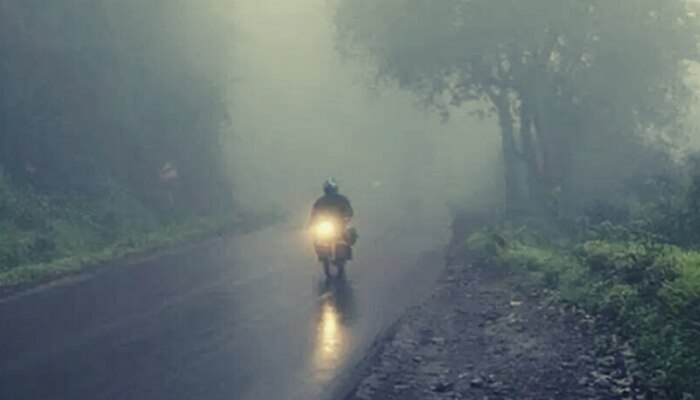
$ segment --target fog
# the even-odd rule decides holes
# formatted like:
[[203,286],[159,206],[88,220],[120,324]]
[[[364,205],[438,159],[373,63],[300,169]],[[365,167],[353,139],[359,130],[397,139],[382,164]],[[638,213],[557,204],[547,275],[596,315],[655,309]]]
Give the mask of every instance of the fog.
[[[235,208],[243,211],[281,211],[297,222],[303,220],[324,179],[334,176],[358,207],[359,218],[381,216],[382,220],[445,220],[449,207],[464,208],[498,207],[504,198],[504,161],[497,118],[476,119],[467,112],[473,101],[452,109],[449,121],[418,103],[418,95],[404,85],[399,91],[396,76],[378,75],[386,80],[377,83],[376,62],[340,57],[333,18],[338,0],[205,0],[194,3],[180,0],[164,4],[131,0],[117,3],[87,5],[78,0],[47,6],[15,0],[1,0],[4,40],[0,52],[5,61],[0,68],[4,76],[1,147],[2,167],[15,181],[26,182],[55,197],[75,193],[112,204],[116,191],[166,222],[175,215],[208,213],[212,208]],[[584,116],[601,127],[590,129],[595,151],[582,152],[579,182],[611,180],[609,186],[618,187],[619,152],[608,151],[613,124]],[[422,64],[441,63],[432,53],[413,52],[392,60],[392,51],[379,51],[385,62],[420,70]],[[430,38],[432,30],[410,29],[411,37],[379,45],[403,50],[410,43]],[[181,183],[173,189],[157,175],[166,164],[176,167]],[[372,21],[363,18],[354,28],[372,33]],[[437,38],[432,50],[449,49],[450,43]],[[611,79],[609,70],[602,68],[595,84]],[[697,127],[699,111],[686,126]],[[597,161],[606,151],[611,165]],[[690,143],[697,149],[700,135],[693,135]],[[224,182],[228,177],[234,183],[231,191]],[[598,195],[598,186],[586,191]],[[116,208],[135,208],[120,203]],[[383,10],[391,16],[391,5]]]
[[[623,302],[625,326],[651,327],[648,321],[668,322],[674,336],[647,336],[655,343],[674,343],[658,361],[672,366],[686,338],[693,351],[688,319],[675,322],[637,305],[669,303],[682,312],[699,300],[697,273],[670,269],[671,258],[694,266],[700,241],[700,167],[685,153],[700,148],[700,107],[695,97],[700,79],[700,11],[690,11],[685,0],[609,1],[554,0],[497,2],[490,0],[0,0],[0,317],[11,322],[0,341],[11,345],[0,356],[0,398],[251,398],[322,398],[307,393],[334,389],[336,379],[354,378],[354,368],[393,320],[430,293],[443,270],[440,251],[451,251],[456,264],[510,267],[556,291],[552,284],[584,300],[595,297]],[[310,209],[327,178],[335,178],[352,203],[360,239],[345,280],[340,265],[325,272],[306,233]],[[499,215],[479,227],[461,218],[483,211]],[[74,274],[79,277],[28,293],[23,290]],[[257,216],[281,215],[286,222],[261,224]],[[631,259],[645,261],[635,270],[616,262]],[[92,279],[87,272],[100,264],[110,265]],[[616,305],[608,303],[582,302],[598,310]],[[662,279],[649,266],[664,267]],[[599,274],[601,264],[614,273]]]
[[231,160],[236,178],[235,196],[245,208],[282,209],[298,223],[306,217],[311,202],[321,194],[321,184],[328,176],[339,180],[341,192],[349,196],[356,209],[358,221],[381,218],[389,227],[403,218],[407,221],[432,220],[440,224],[447,224],[448,205],[486,206],[496,197],[500,189],[498,162],[499,137],[493,121],[476,119],[464,113],[457,113],[447,122],[420,106],[410,94],[388,87],[375,91],[367,90],[367,66],[342,60],[334,46],[334,31],[330,21],[332,11],[324,0],[239,0],[235,8],[235,21],[240,36],[236,40],[235,58],[236,82],[233,87]]

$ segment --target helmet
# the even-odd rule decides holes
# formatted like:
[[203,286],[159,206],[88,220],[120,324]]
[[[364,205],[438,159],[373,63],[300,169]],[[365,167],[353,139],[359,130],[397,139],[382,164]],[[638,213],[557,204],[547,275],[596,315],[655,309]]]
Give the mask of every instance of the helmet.
[[336,181],[332,179],[329,179],[325,181],[323,185],[323,189],[325,194],[337,194],[339,190],[339,189],[338,185]]

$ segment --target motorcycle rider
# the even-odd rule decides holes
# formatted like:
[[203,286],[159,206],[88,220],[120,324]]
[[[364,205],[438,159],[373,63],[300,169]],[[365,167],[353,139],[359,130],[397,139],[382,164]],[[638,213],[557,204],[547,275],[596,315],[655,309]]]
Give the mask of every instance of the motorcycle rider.
[[[330,179],[324,182],[323,187],[324,195],[315,202],[312,209],[311,218],[312,225],[318,216],[323,215],[334,215],[341,219],[348,243],[351,246],[357,241],[357,234],[354,228],[349,227],[349,223],[354,215],[354,211],[347,197],[340,194],[338,185],[334,180]],[[350,252],[349,259],[352,259],[352,252]]]
[[315,202],[312,211],[312,222],[316,216],[326,214],[335,215],[348,222],[354,215],[354,211],[347,197],[340,194],[338,184],[333,180],[330,179],[325,181],[323,185],[324,195]]

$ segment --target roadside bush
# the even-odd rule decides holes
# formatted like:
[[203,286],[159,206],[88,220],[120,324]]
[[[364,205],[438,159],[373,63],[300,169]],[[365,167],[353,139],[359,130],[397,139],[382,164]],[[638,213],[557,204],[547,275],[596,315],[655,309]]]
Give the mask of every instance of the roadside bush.
[[658,293],[664,283],[675,277],[675,252],[668,246],[651,243],[632,241],[625,242],[596,240],[587,242],[580,246],[578,252],[583,262],[590,270],[595,280],[606,284],[605,291],[618,284],[634,287],[643,301],[648,302],[658,302]]
[[506,250],[507,244],[504,238],[496,234],[492,234],[487,232],[478,232],[468,236],[464,250],[460,255],[465,256],[469,254],[470,261],[483,265],[496,266],[500,266],[503,254]]
[[30,188],[16,186],[0,168],[0,286],[31,282],[35,278],[56,276],[79,269],[80,266],[102,261],[131,252],[169,244],[219,228],[230,219],[230,215],[221,215],[198,219],[193,217],[162,221],[126,191],[113,188],[108,196],[86,198],[78,195],[48,198],[36,193]]
[[650,375],[657,377],[680,393],[685,392],[700,395],[700,386],[696,378],[700,373],[700,266],[700,253],[687,251],[667,244],[659,243],[643,235],[638,235],[624,228],[610,224],[602,224],[591,228],[587,236],[596,238],[566,245],[566,241],[559,237],[546,241],[547,230],[528,231],[528,228],[492,227],[473,234],[467,240],[464,251],[469,260],[488,269],[494,266],[518,278],[518,282],[530,282],[556,291],[561,299],[584,308],[589,312],[597,314],[615,327],[620,334],[627,339]]

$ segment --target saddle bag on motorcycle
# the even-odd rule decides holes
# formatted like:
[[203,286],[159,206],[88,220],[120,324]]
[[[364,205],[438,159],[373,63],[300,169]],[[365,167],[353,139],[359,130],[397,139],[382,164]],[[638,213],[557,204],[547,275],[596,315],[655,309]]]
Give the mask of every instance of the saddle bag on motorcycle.
[[349,227],[345,233],[345,235],[344,239],[348,245],[352,246],[356,244],[359,238],[359,236],[355,228],[353,227]]

